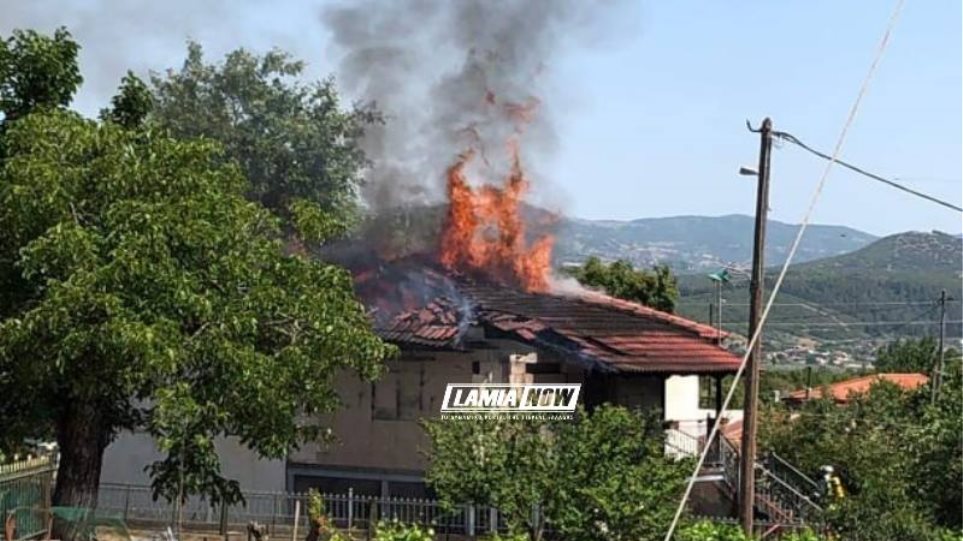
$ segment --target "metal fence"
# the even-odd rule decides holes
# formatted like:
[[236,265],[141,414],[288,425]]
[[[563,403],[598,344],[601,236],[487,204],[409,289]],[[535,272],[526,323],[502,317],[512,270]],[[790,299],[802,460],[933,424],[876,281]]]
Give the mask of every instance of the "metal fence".
[[[296,505],[300,502],[299,530],[308,532],[307,494],[271,492],[244,492],[244,502],[230,505],[213,504],[201,498],[191,497],[178,510],[176,505],[161,498],[155,500],[149,487],[118,484],[102,484],[98,495],[98,513],[111,513],[133,527],[155,527],[179,523],[196,530],[209,530],[221,533],[242,529],[253,521],[267,527],[271,535],[280,530],[286,531],[294,526]],[[364,496],[350,492],[346,494],[322,494],[326,515],[334,526],[346,529],[368,529],[380,520],[394,520],[431,526],[438,532],[472,536],[496,531],[504,533],[507,529],[504,519],[496,509],[486,506],[459,505],[449,509],[434,500]]]
[[[36,537],[46,532],[52,492],[52,485],[57,463],[49,457],[39,457],[0,466],[0,541],[18,541]],[[5,526],[8,520],[15,526],[13,539],[6,540]]]

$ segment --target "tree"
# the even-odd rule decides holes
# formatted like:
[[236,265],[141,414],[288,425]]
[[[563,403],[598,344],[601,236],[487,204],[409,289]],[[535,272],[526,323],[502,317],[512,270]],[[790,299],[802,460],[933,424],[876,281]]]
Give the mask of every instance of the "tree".
[[663,536],[673,517],[693,464],[688,461],[679,461],[665,457],[664,434],[661,422],[653,415],[644,415],[621,407],[603,406],[573,423],[561,423],[556,432],[554,483],[545,504],[546,513],[553,527],[565,539],[576,541],[634,541],[640,539],[656,539]]
[[[316,413],[332,411],[338,404],[331,377],[349,368],[373,378],[392,349],[372,334],[364,309],[353,296],[350,276],[342,268],[285,254],[278,220],[264,208],[243,198],[247,185],[241,172],[212,141],[179,141],[153,131],[131,132],[113,123],[99,124],[66,111],[32,113],[13,122],[3,139],[8,154],[0,173],[0,268],[17,281],[2,292],[7,315],[0,325],[0,396],[4,396],[3,427],[10,418],[52,423],[61,452],[54,502],[59,505],[95,506],[104,449],[120,429],[143,429],[155,437],[168,456],[151,467],[156,492],[171,498],[182,491],[207,493],[213,501],[239,498],[237,484],[221,477],[213,440],[218,436],[234,436],[264,457],[282,458],[288,449],[322,433]],[[181,466],[187,474],[179,487]]]
[[898,339],[880,348],[877,352],[875,367],[879,372],[916,373],[931,374],[938,358],[938,345],[936,339],[931,336],[918,339]]
[[[580,412],[574,421],[544,422],[495,418],[480,422],[463,422],[441,419],[425,423],[432,442],[427,480],[447,504],[486,504],[498,507],[513,533],[527,533],[532,540],[540,539],[544,527],[549,526],[564,538],[578,541],[648,539],[662,533],[670,522],[690,468],[688,462],[665,458],[661,426],[655,418],[606,404],[590,413]],[[545,522],[532,519],[534,508],[540,509]]]
[[102,120],[113,122],[131,130],[139,128],[143,126],[153,107],[153,99],[149,89],[143,81],[131,72],[129,70],[123,78],[118,94],[111,99],[111,107],[102,110],[100,116]]
[[549,493],[553,474],[552,435],[548,428],[540,422],[503,418],[495,418],[479,422],[464,422],[443,420],[427,421],[425,427],[432,441],[432,452],[427,456],[431,462],[425,478],[447,507],[459,504],[490,505],[498,508],[513,533],[527,533],[532,540],[540,540],[544,525],[534,520],[533,510]]
[[651,271],[636,269],[627,260],[619,260],[607,265],[594,256],[587,259],[583,266],[570,272],[583,285],[602,288],[609,295],[636,302],[667,312],[673,312],[679,295],[676,278],[667,266],[663,265],[654,266]]
[[77,62],[79,47],[65,28],[58,28],[51,39],[32,30],[14,30],[11,37],[0,41],[0,108],[7,123],[36,110],[47,110],[66,107],[70,102],[82,79]]
[[916,540],[936,539],[950,531],[959,532],[963,525],[960,520],[963,450],[959,435],[963,429],[959,366],[954,360],[946,386],[936,403],[931,402],[929,387],[907,393],[886,380],[874,385],[868,394],[857,396],[846,405],[837,405],[827,398],[808,402],[793,412],[777,405],[769,410],[762,425],[762,446],[775,451],[807,472],[814,474],[821,465],[832,465],[839,473],[849,496],[829,507],[827,518],[830,525],[842,538],[863,541],[895,539]]
[[352,216],[362,167],[367,163],[358,143],[366,125],[379,119],[371,109],[356,108],[347,112],[343,111],[332,79],[306,85],[293,81],[303,72],[304,64],[275,49],[260,57],[241,49],[229,53],[221,64],[205,64],[200,44],[191,42],[182,69],[151,77],[155,105],[153,116],[158,125],[178,137],[190,138],[202,136],[221,142],[226,151],[226,158],[237,162],[250,182],[249,196],[275,211],[286,215],[293,200],[301,199],[318,204],[322,209],[339,217]]

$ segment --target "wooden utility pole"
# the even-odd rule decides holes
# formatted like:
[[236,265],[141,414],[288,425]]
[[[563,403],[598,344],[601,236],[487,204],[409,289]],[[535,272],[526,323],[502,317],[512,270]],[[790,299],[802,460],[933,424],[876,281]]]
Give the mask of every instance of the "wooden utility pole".
[[939,340],[938,360],[932,382],[933,392],[933,400],[935,401],[939,394],[944,374],[945,364],[944,344],[945,342],[945,327],[946,305],[947,298],[945,290],[942,290],[940,300],[940,317]]
[[[746,370],[743,428],[741,444],[741,455],[738,502],[740,522],[747,535],[751,537],[753,532],[755,489],[755,472],[759,382],[760,366],[762,362],[761,334],[751,349]],[[753,262],[750,288],[751,296],[748,335],[750,340],[756,333],[763,310],[764,284],[764,258],[765,236],[769,198],[770,158],[772,146],[772,121],[767,116],[758,132],[760,136],[760,149],[757,176],[758,177],[753,254]]]

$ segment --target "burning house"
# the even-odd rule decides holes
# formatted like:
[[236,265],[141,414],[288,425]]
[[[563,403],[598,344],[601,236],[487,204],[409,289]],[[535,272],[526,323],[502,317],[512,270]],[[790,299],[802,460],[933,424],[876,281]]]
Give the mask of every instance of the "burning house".
[[307,445],[289,456],[287,487],[298,492],[315,486],[323,491],[390,496],[424,496],[425,451],[430,444],[418,422],[438,415],[447,384],[464,383],[581,383],[581,402],[587,409],[606,402],[659,412],[668,423],[696,423],[712,412],[700,409],[700,377],[715,377],[717,397],[721,378],[736,371],[741,360],[718,345],[718,330],[674,315],[558,281],[551,274],[552,236],[527,234],[520,204],[528,185],[514,139],[508,145],[512,164],[502,185],[469,181],[468,168],[477,151],[469,147],[447,170],[448,207],[435,252],[386,260],[373,255],[345,263],[354,271],[357,294],[368,307],[379,335],[400,347],[402,355],[389,363],[387,375],[372,384],[347,376],[337,383],[344,409],[330,420],[338,442],[332,446]]
[[361,495],[424,496],[423,474],[426,464],[422,453],[429,444],[418,421],[438,416],[447,383],[581,383],[580,404],[589,408],[605,402],[658,411],[667,422],[695,424],[713,411],[699,408],[700,380],[708,376],[717,381],[736,370],[740,359],[716,344],[717,330],[667,313],[591,292],[561,294],[548,291],[527,291],[477,275],[457,274],[419,259],[408,259],[359,277],[359,289],[373,311],[379,334],[400,347],[401,356],[390,362],[386,376],[371,384],[348,376],[338,382],[344,409],[331,420],[338,442],[329,447],[307,446],[288,457],[288,488],[300,491],[315,486],[328,491],[344,492],[349,487]]

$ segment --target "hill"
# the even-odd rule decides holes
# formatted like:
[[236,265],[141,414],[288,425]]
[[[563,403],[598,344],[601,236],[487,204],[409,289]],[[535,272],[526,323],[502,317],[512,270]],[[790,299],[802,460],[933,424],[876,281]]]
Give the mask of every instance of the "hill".
[[[729,215],[720,217],[684,216],[619,221],[564,219],[558,224],[558,238],[555,257],[558,264],[578,263],[590,256],[596,256],[606,260],[627,259],[636,265],[650,266],[655,263],[666,263],[678,272],[690,272],[717,270],[721,265],[748,266],[751,258],[754,222],[753,217],[742,215]],[[874,236],[848,227],[821,225],[814,225],[809,228],[796,256],[798,261],[808,261],[847,253],[863,247],[876,240]],[[799,227],[770,219],[767,228],[767,261],[776,265],[784,262],[789,247]]]
[[[809,339],[836,344],[869,340],[885,340],[897,336],[918,336],[938,333],[939,307],[937,301],[943,288],[953,300],[947,305],[947,322],[960,321],[960,300],[963,296],[961,265],[963,258],[963,243],[959,238],[942,233],[909,232],[882,238],[852,253],[791,265],[767,329],[767,342],[784,346]],[[708,319],[708,304],[715,299],[714,287],[704,275],[680,276],[680,313],[702,320]],[[723,321],[735,332],[744,333],[748,312],[748,283],[743,278],[726,285]],[[958,338],[962,334],[959,322],[946,325],[948,336]],[[767,286],[771,288],[779,268],[771,268],[767,275]]]
[[[553,233],[556,238],[553,260],[556,267],[580,263],[592,255],[605,260],[627,259],[637,266],[650,266],[657,263],[666,263],[677,273],[717,270],[721,265],[748,266],[751,258],[754,219],[743,214],[716,217],[686,216],[663,218],[645,218],[628,221],[590,220],[557,216],[541,208],[525,205],[522,210],[530,234]],[[432,251],[437,243],[436,236],[444,220],[445,208],[442,204],[382,213],[367,220],[362,236],[374,242],[387,253],[399,252]],[[876,240],[874,236],[848,227],[821,225],[811,225],[796,257],[801,262],[843,254],[863,247]],[[799,226],[769,220],[767,234],[767,260],[774,264],[782,263]]]

